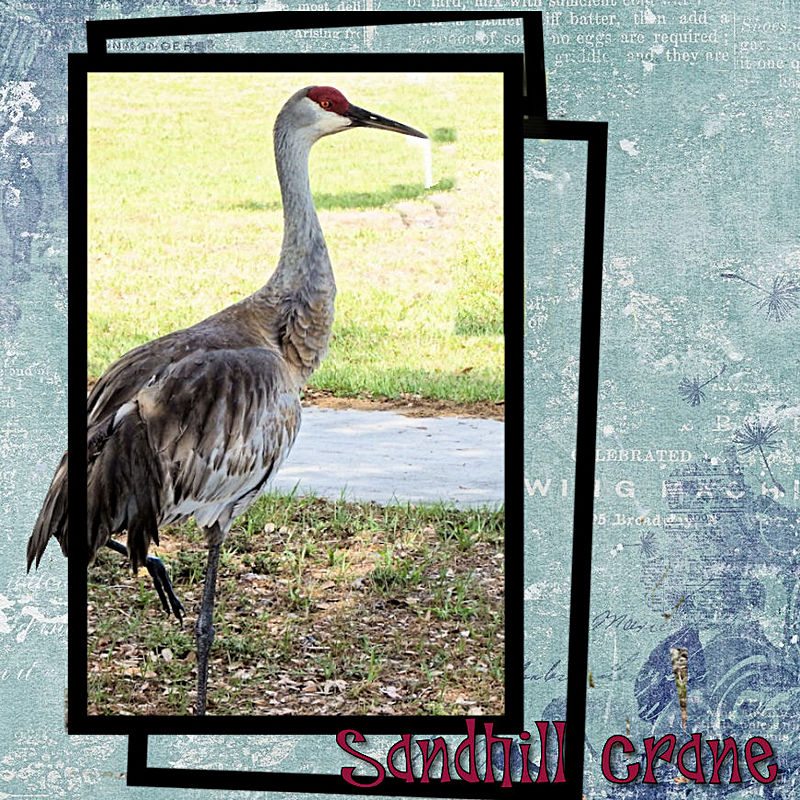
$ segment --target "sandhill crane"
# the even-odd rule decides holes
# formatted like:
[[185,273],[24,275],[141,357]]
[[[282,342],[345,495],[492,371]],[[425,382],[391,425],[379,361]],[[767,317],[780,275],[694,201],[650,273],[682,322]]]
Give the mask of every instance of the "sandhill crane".
[[[193,516],[204,531],[208,549],[205,583],[195,629],[198,653],[196,714],[205,714],[209,651],[214,637],[213,609],[220,548],[235,518],[251,506],[288,454],[299,428],[301,410],[299,393],[327,351],[334,310],[335,283],[326,245],[310,192],[308,162],[311,145],[323,136],[362,126],[427,138],[422,132],[351,105],[340,91],[328,86],[311,86],[294,93],[278,114],[274,128],[274,149],[284,213],[284,234],[278,266],[266,284],[253,294],[195,325],[137,347],[113,363],[94,386],[87,400],[87,534],[90,560],[105,545],[129,557],[134,572],[144,565],[150,572],[164,609],[181,620],[184,610],[174,593],[162,562],[147,553],[151,542],[158,543],[158,528]],[[39,563],[49,539],[54,536],[68,555],[67,458],[63,456],[28,543],[28,568]],[[111,537],[127,530],[127,547]]]

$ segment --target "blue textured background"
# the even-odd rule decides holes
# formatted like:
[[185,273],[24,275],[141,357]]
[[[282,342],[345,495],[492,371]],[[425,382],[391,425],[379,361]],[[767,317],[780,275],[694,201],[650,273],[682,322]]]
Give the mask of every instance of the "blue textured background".
[[[656,787],[614,788],[601,776],[597,759],[607,737],[630,730],[631,740],[682,730],[669,647],[688,650],[688,729],[710,737],[765,735],[777,752],[781,775],[763,796],[799,799],[800,607],[798,328],[800,245],[797,238],[800,54],[797,3],[604,0],[604,5],[582,6],[551,0],[544,5],[550,117],[609,121],[609,156],[592,593],[586,780],[587,797],[755,796],[757,787],[710,787],[704,792],[674,781],[669,767],[660,768]],[[67,736],[62,725],[66,678],[66,562],[50,551],[38,575],[24,576],[24,546],[66,437],[66,52],[84,50],[83,18],[278,9],[277,5],[248,3],[6,2],[0,3],[0,189],[2,196],[0,318],[0,461],[3,557],[0,562],[0,700],[0,796],[141,798],[207,796],[199,792],[126,788],[124,781],[126,739]],[[526,144],[526,458],[518,489],[526,493],[526,721],[561,718],[564,708],[572,488],[585,166],[585,145],[531,141]],[[350,40],[298,38],[292,34],[202,37],[191,45],[206,50],[520,51],[521,26],[508,24],[366,29]],[[151,741],[153,764],[301,770],[344,766],[331,736],[287,744],[275,738],[210,740],[184,737]],[[360,10],[429,10],[429,2],[373,0]],[[533,0],[491,10],[539,9]],[[451,10],[478,11],[469,3],[450,2]]]

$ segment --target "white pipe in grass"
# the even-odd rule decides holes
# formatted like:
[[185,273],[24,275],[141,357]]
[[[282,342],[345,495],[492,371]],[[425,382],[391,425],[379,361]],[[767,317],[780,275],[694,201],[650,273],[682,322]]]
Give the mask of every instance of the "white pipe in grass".
[[423,165],[425,173],[425,189],[431,188],[434,184],[432,169],[432,156],[431,141],[429,138],[423,139],[417,137],[407,136],[406,141],[410,144],[421,148],[423,160]]

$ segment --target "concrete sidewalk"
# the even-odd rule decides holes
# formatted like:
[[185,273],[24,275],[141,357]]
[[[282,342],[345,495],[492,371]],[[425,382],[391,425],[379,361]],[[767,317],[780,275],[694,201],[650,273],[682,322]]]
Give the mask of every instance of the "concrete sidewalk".
[[299,493],[312,493],[329,498],[379,502],[446,502],[462,507],[501,504],[504,499],[504,423],[494,420],[449,417],[415,418],[388,411],[370,411],[330,409],[311,406],[304,408],[301,428],[291,454],[273,481],[273,487],[290,492],[297,484]]

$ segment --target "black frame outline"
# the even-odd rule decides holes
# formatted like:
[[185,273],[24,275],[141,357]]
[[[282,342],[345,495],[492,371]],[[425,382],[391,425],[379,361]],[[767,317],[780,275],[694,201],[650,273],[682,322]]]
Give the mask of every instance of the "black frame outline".
[[[587,685],[595,443],[596,427],[608,123],[555,121],[547,120],[544,44],[541,12],[508,12],[500,14],[433,14],[421,12],[348,13],[345,26],[340,13],[315,13],[312,26],[303,12],[267,12],[87,22],[87,46],[90,54],[105,53],[108,38],[183,36],[194,34],[417,23],[522,18],[524,27],[523,92],[523,137],[587,141],[587,167],[580,350],[580,365],[576,447],[581,456],[576,463],[568,654],[567,707],[568,733],[565,740],[566,783],[534,784],[551,796],[576,799],[582,796]],[[194,788],[256,790],[445,797],[511,797],[529,790],[524,783],[503,790],[498,784],[435,783],[423,785],[386,777],[379,787],[354,787],[332,774],[313,775],[292,773],[170,769],[147,766],[147,732],[129,732],[127,784],[131,785]],[[74,391],[69,398],[69,416],[82,424],[69,426],[70,468],[86,468],[83,440],[84,395]],[[81,331],[75,319],[85,319],[85,313],[69,315],[69,341],[83,343],[83,347],[71,347],[69,365],[73,385],[83,385],[86,372],[85,325]],[[85,572],[79,567],[86,559],[74,558],[69,561],[70,608],[86,601]],[[509,313],[509,291],[504,292],[504,310],[506,325],[506,383],[509,387],[508,365],[515,354],[522,360],[522,336],[517,343],[512,337],[516,312]],[[518,210],[512,207],[506,181],[504,284],[507,288],[511,217],[517,217],[520,231],[525,197]],[[85,93],[70,92],[70,118],[85,119]],[[454,718],[434,718],[434,727],[429,730],[421,717],[391,720],[411,719],[417,732],[449,732],[443,722]],[[79,270],[70,269],[70,281],[86,304],[86,266]],[[507,166],[516,154],[521,160],[522,142],[509,142],[509,119],[506,113]],[[86,209],[86,183],[75,179],[69,189]],[[70,508],[85,508],[85,493],[71,490]],[[380,718],[367,718],[370,734],[387,733]],[[86,227],[79,229],[77,253],[86,253]],[[506,445],[506,487],[515,473],[510,471],[510,448]],[[72,676],[76,653],[71,635],[69,667]],[[348,718],[311,718],[335,720],[338,730],[347,728]],[[82,660],[85,675],[86,629],[83,625]],[[511,695],[507,692],[504,725],[508,721]],[[513,609],[507,599],[507,629]],[[70,82],[73,86],[73,58],[70,54]],[[80,552],[83,537],[72,536]],[[514,493],[506,491],[507,510]],[[507,681],[511,654],[507,644]],[[332,59],[343,59],[346,54],[331,54]],[[122,55],[112,55],[117,68]],[[70,733],[83,733],[72,725]],[[522,398],[522,380],[517,381]],[[281,62],[292,56],[279,55]]]
[[[341,12],[313,12],[313,25],[308,12],[283,11],[275,12],[239,12],[222,14],[105,20],[87,20],[86,27],[87,53],[107,55],[108,39],[120,39],[209,35],[227,33],[272,32],[310,28],[317,29],[374,26],[409,25],[422,23],[514,19],[523,19],[524,54],[523,93],[527,100],[529,111],[533,116],[546,117],[546,89],[542,16],[540,12],[516,12],[512,9],[507,12],[488,13],[420,12],[346,12],[346,24]],[[277,59],[284,54],[273,54]],[[527,81],[529,73],[534,80]]]
[[[587,142],[587,154],[581,311],[575,479],[570,600],[566,719],[568,723],[564,752],[567,783],[582,788],[588,676],[588,657],[593,531],[597,405],[599,366],[608,130],[608,122],[561,121],[530,117],[524,121],[524,138],[531,138]],[[583,628],[581,637],[574,635],[579,625]],[[580,800],[582,789],[574,795],[574,800]]]
[[[368,730],[372,733],[402,733],[410,730],[445,733],[462,733],[467,715],[457,716],[286,716],[276,715],[242,716],[104,716],[87,714],[87,635],[85,623],[86,589],[87,540],[77,533],[86,529],[86,497],[82,482],[72,481],[69,488],[72,537],[70,565],[69,604],[70,613],[68,670],[70,693],[69,733],[83,734],[120,734],[157,733],[230,734],[335,733],[344,729]],[[86,138],[86,76],[92,72],[146,72],[175,71],[308,72],[308,55],[288,55],[265,65],[263,56],[247,54],[211,54],[178,59],[170,54],[97,56],[70,54],[71,108],[74,181],[84,183],[86,174],[85,148],[77,152],[78,126]],[[481,716],[476,719],[521,731],[523,694],[522,569],[523,539],[507,533],[521,527],[524,500],[511,494],[506,485],[506,527],[505,606],[506,622],[505,657],[512,668],[506,669],[504,713]],[[491,72],[504,74],[504,103],[507,111],[510,100],[520,96],[522,58],[519,54],[405,55],[321,54],[313,58],[315,71],[392,72],[414,71],[445,72]],[[508,169],[504,178],[506,195],[512,199],[503,220],[507,264],[516,264],[521,250],[521,175]],[[85,324],[81,335],[72,338],[70,367],[75,406],[81,403],[81,417],[76,410],[69,419],[80,420],[70,427],[69,438],[85,436],[85,396],[77,370],[86,369],[86,309],[77,310],[73,304],[73,314]],[[511,420],[522,420],[522,376],[506,371],[507,396],[506,413]],[[513,344],[506,354],[507,364],[521,357],[522,325],[508,315],[506,337]],[[521,472],[522,450],[512,439],[505,447],[505,468],[510,476]],[[85,448],[70,440],[71,474],[85,474]],[[86,233],[85,184],[83,204],[72,206],[71,227]],[[72,273],[85,272],[85,241],[73,248]],[[513,126],[507,126],[504,138],[505,154],[521,139]],[[503,276],[509,287],[522,281],[522,274]],[[522,157],[512,157],[506,163],[517,164]]]

